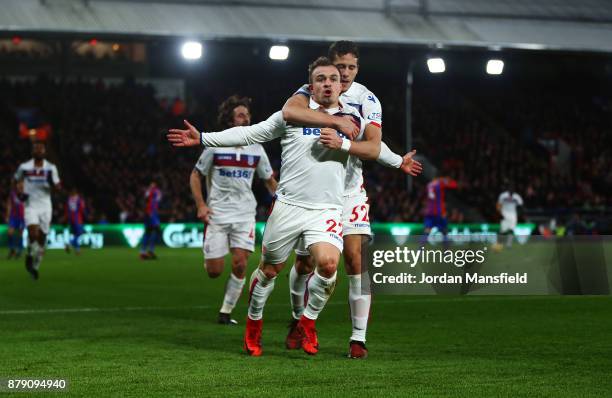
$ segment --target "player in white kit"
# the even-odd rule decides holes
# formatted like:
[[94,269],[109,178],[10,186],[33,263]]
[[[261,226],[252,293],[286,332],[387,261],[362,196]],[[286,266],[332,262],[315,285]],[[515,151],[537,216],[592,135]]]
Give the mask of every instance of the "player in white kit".
[[[355,109],[338,102],[341,89],[339,70],[326,58],[321,56],[309,68],[312,96],[309,107],[332,114],[347,114],[358,124],[360,133],[357,141],[339,137],[339,133],[333,129],[290,125],[283,120],[282,112],[277,112],[265,121],[249,127],[236,127],[222,132],[200,135],[202,145],[210,146],[246,145],[281,137],[282,155],[281,177],[277,191],[277,199],[273,207],[264,233],[260,266],[251,277],[249,306],[244,344],[245,349],[249,355],[258,356],[262,354],[261,337],[263,323],[262,318],[264,305],[272,290],[277,275],[301,237],[315,264],[315,269],[307,288],[310,298],[298,325],[298,329],[302,335],[302,349],[311,356],[318,352],[318,342],[315,326],[315,321],[334,290],[337,266],[343,246],[341,217],[343,204],[344,182],[350,153],[366,159],[376,159],[380,152],[380,133],[365,124]],[[187,130],[171,129],[167,139],[176,146],[193,146],[199,143],[197,130],[186,121]]]
[[[350,156],[345,186],[343,214],[342,218],[343,230],[345,267],[349,278],[349,301],[352,323],[352,333],[349,344],[349,358],[366,358],[368,353],[365,343],[371,300],[368,280],[362,278],[367,278],[367,269],[362,269],[362,242],[371,236],[369,216],[369,201],[363,184],[362,163],[358,157]],[[339,69],[341,73],[342,91],[341,100],[357,109],[368,124],[380,131],[382,124],[382,107],[377,97],[364,86],[354,81],[358,71],[359,52],[355,43],[347,41],[338,41],[330,46],[328,57]],[[304,309],[306,285],[312,271],[312,264],[305,250],[298,248],[295,266],[291,270],[289,279],[293,321],[289,324],[289,331],[286,341],[287,348],[294,349],[300,346],[300,335],[296,329],[297,321]],[[306,99],[311,95],[308,86],[304,84],[287,102],[283,108],[283,114],[286,121],[296,123],[320,123],[329,127],[342,127],[335,124],[334,120],[308,110]],[[412,159],[414,151],[407,154],[403,157],[392,152],[385,144],[381,142],[381,151],[378,161],[388,167],[400,168],[408,174],[415,176],[421,172],[422,167],[420,163]]]
[[[516,228],[518,220],[518,207],[523,206],[523,200],[521,196],[512,189],[510,188],[500,194],[496,205],[497,211],[501,214],[502,218],[500,225],[500,231],[499,236],[506,235],[506,240],[505,244],[508,248],[512,245],[514,230]],[[498,242],[495,248],[498,250],[502,248],[501,243]]]
[[[204,266],[210,278],[216,278],[222,274],[226,255],[231,251],[232,259],[232,271],[226,284],[224,297],[218,318],[218,324],[233,325],[237,323],[230,316],[242,292],[245,282],[245,274],[249,255],[254,251],[255,241],[255,219],[257,203],[252,190],[252,183],[255,172],[263,180],[270,193],[274,195],[277,185],[271,165],[263,147],[259,144],[223,148],[208,148],[203,151],[190,176],[190,186],[197,208],[198,218],[206,224],[204,236],[203,249],[205,260]],[[250,125],[250,98],[231,96],[223,102],[219,108],[218,123],[222,128]],[[201,177],[206,177],[208,204],[202,197]]]
[[60,185],[59,175],[56,166],[45,159],[46,149],[45,144],[40,141],[35,141],[32,147],[32,159],[19,165],[14,177],[16,181],[24,181],[24,192],[27,198],[25,202],[24,211],[25,224],[28,232],[28,242],[26,260],[26,268],[34,280],[38,279],[40,265],[45,249],[47,233],[49,233],[52,217],[51,189],[55,187],[59,189]]

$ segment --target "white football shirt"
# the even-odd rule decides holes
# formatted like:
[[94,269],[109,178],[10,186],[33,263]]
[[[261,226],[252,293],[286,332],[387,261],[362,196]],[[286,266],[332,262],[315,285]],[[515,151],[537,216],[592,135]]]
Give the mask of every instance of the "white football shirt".
[[212,211],[210,218],[211,222],[218,224],[226,224],[247,221],[251,221],[255,218],[257,203],[252,190],[252,183],[255,172],[262,179],[267,180],[274,174],[268,157],[263,147],[259,143],[247,146],[220,148],[208,148],[203,151],[195,166],[198,171],[207,178],[207,190],[208,194],[207,203]]
[[26,207],[47,209],[52,207],[51,200],[51,192],[52,184],[56,185],[60,183],[59,175],[56,166],[47,160],[43,160],[42,167],[35,167],[35,161],[32,159],[28,161],[20,164],[14,176],[15,181],[24,180],[24,192],[29,196],[25,203]]
[[[201,143],[205,146],[223,147],[241,145],[248,145],[265,142],[280,137],[282,150],[281,159],[280,181],[277,190],[277,199],[282,202],[310,209],[341,209],[343,205],[344,183],[349,155],[345,152],[326,148],[319,142],[320,128],[287,125],[282,116],[282,112],[278,111],[264,121],[248,127],[235,127],[221,132],[201,134]],[[330,114],[350,114],[360,121],[360,133],[358,139],[362,139],[365,126],[364,121],[353,107],[342,105],[338,108],[324,110]],[[310,100],[310,109],[318,109],[319,105]]]
[[[347,91],[343,93],[340,98],[346,104],[355,108],[366,122],[366,124],[372,124],[380,128],[382,127],[382,105],[376,96],[363,85],[354,81]],[[363,183],[362,160],[355,156],[350,156],[345,184],[345,195],[349,196],[366,191],[363,187]],[[311,93],[308,85],[304,85],[295,93],[310,97]],[[396,162],[390,167],[399,167]]]
[[517,206],[523,206],[523,199],[518,193],[514,192],[505,191],[498,197],[498,202],[501,206],[501,213],[504,219],[517,219]]

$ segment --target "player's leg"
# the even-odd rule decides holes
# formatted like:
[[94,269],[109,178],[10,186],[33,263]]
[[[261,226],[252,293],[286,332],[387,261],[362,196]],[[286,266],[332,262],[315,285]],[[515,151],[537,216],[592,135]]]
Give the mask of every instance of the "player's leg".
[[214,279],[220,276],[224,272],[225,257],[229,252],[229,224],[207,224],[205,227],[203,245],[204,263],[204,267],[209,277]]
[[144,225],[145,229],[144,235],[143,235],[141,243],[140,254],[140,259],[145,260],[149,258],[147,254],[147,250],[151,233],[151,226],[150,222],[149,217],[146,217]]
[[362,262],[366,258],[367,242],[372,234],[369,219],[369,206],[367,196],[363,195],[357,195],[346,198],[343,213],[343,230],[344,248],[343,252],[345,268],[349,281],[349,303],[352,326],[352,332],[349,344],[349,358],[366,358],[368,353],[365,345],[367,328],[371,304],[371,296],[369,288],[369,279],[366,266]]
[[158,217],[154,217],[152,224],[151,231],[148,242],[147,253],[150,259],[157,259],[157,256],[155,254],[155,245],[160,234],[160,222]]
[[318,351],[319,347],[315,324],[318,317],[333,293],[336,283],[337,267],[339,260],[341,251],[337,246],[327,242],[318,242],[308,246],[316,266],[312,276],[309,279],[307,285],[307,293],[306,306],[297,326],[298,330],[302,335],[301,345],[303,350],[310,355],[315,355]]
[[427,244],[429,236],[434,225],[434,216],[430,216],[428,215],[424,217],[423,234],[419,240],[419,244],[423,247],[426,243]]
[[231,318],[231,314],[236,305],[244,287],[246,279],[245,276],[247,263],[250,252],[246,250],[238,248],[231,248],[232,258],[232,269],[226,283],[222,306],[219,312],[218,323],[228,325],[234,325],[238,322]]
[[516,218],[504,217],[500,224],[500,237],[498,238],[498,244],[501,246],[502,244],[499,240],[501,240],[501,235],[505,238],[503,243],[508,248],[512,246],[514,235],[514,229],[516,228],[517,222]]
[[83,233],[83,225],[81,224],[76,224],[74,230],[75,228],[75,233],[74,231],[72,246],[73,246],[75,250],[75,254],[79,255],[80,253],[80,237]]
[[28,238],[26,250],[25,265],[26,269],[34,279],[38,279],[38,273],[34,268],[34,259],[38,254],[40,247],[38,242],[40,231],[38,210],[30,207],[26,207],[24,213],[26,227],[28,231]]
[[258,356],[262,354],[261,341],[261,333],[263,325],[263,310],[266,302],[274,287],[276,277],[284,266],[287,259],[294,248],[302,231],[302,227],[308,211],[305,209],[280,202],[276,202],[269,216],[264,233],[262,245],[262,256],[259,267],[255,269],[250,278],[249,301],[244,344],[245,349],[249,355]]
[[436,225],[443,235],[443,242],[446,247],[449,244],[448,233],[448,221],[446,217],[440,216],[439,216],[436,221]]
[[15,231],[15,234],[14,241],[16,249],[16,256],[14,257],[18,258],[21,256],[23,249],[23,235],[24,227],[23,220]]
[[287,349],[296,349],[301,348],[302,334],[297,330],[298,322],[303,313],[305,304],[305,297],[308,279],[311,277],[314,270],[314,262],[308,251],[303,244],[303,239],[300,239],[300,243],[298,243],[298,247],[295,251],[296,255],[296,259],[294,264],[289,273],[289,286],[290,300],[292,312],[292,318],[288,326],[288,333],[285,342]]
[[71,223],[70,224],[70,232],[72,236],[69,240],[69,242],[65,245],[65,249],[67,253],[70,253],[72,247],[73,248],[75,246],[76,234],[77,233],[76,231],[75,224]]
[[232,254],[232,270],[226,284],[225,292],[222,306],[219,315],[219,323],[228,324],[236,324],[236,321],[232,320],[230,316],[242,292],[245,282],[245,277],[248,260],[249,255],[254,251],[255,239],[255,221],[248,223],[240,223],[232,224],[229,236],[230,238],[230,250]]
[[290,299],[292,310],[292,318],[299,321],[304,309],[304,298],[306,290],[306,284],[314,269],[315,264],[309,252],[305,246],[303,240],[301,238],[295,251],[296,256],[294,264],[289,273],[289,287]]
[[49,233],[51,225],[52,211],[51,207],[50,209],[45,209],[39,212],[38,223],[39,231],[37,237],[38,246],[38,250],[37,254],[34,258],[33,267],[38,272],[41,263],[45,252],[47,238],[47,234]]
[[9,227],[7,231],[7,237],[8,243],[9,253],[7,257],[9,259],[15,256],[16,256],[16,236],[15,229],[11,226],[11,222],[9,220]]
[[342,209],[336,210],[311,210],[310,222],[305,225],[304,236],[305,244],[313,258],[315,269],[307,284],[305,309],[298,323],[298,329],[302,335],[301,349],[312,356],[318,352],[318,339],[315,327],[316,320],[334,291],[336,280],[338,262],[343,248],[342,231]]
[[26,254],[25,263],[26,269],[31,275],[35,280],[38,279],[38,273],[34,266],[34,260],[38,257],[40,248],[39,244],[39,240],[40,230],[38,224],[31,224],[27,226],[28,232],[28,245],[26,249]]
[[367,269],[362,268],[363,250],[367,245],[368,235],[346,235],[344,238],[344,249],[343,254],[345,262],[345,267],[349,281],[349,303],[352,326],[352,332],[349,345],[349,357],[354,358],[366,358],[368,353],[365,345],[367,329],[371,304],[371,295],[368,288],[369,284]]

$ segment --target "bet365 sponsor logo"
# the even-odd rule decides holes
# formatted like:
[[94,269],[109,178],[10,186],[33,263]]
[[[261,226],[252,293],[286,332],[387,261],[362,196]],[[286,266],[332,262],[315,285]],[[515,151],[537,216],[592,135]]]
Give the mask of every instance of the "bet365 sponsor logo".
[[[313,136],[320,136],[321,134],[321,129],[319,128],[317,128],[303,127],[303,135],[308,136],[312,135]],[[347,137],[342,133],[338,131],[335,132],[341,137],[344,138]]]

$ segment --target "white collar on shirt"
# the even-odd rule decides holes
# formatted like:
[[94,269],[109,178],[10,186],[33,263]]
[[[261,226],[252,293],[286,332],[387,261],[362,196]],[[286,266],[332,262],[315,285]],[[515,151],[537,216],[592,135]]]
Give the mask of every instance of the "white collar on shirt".
[[[339,98],[338,103],[339,101],[339,107],[337,108],[333,108],[325,109],[326,112],[330,114],[334,114],[339,112],[340,111],[345,107],[343,103]],[[309,102],[309,105],[310,109],[316,110],[322,107],[321,106],[321,105],[314,101],[314,100],[311,95]]]

